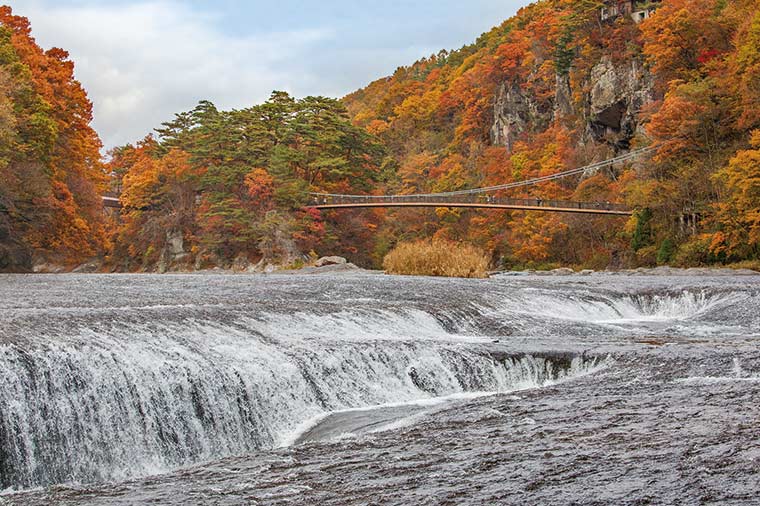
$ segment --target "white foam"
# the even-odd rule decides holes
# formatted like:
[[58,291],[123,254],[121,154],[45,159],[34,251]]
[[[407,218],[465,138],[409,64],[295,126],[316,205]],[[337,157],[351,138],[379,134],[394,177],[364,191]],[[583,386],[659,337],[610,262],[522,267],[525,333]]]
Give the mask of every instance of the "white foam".
[[676,382],[685,384],[696,385],[707,385],[727,383],[753,383],[760,382],[760,375],[748,373],[742,368],[741,361],[737,358],[733,359],[732,375],[722,376],[696,376],[678,379]]
[[[529,356],[512,363],[511,372],[511,384],[502,390],[470,392],[459,392],[448,395],[397,402],[391,402],[370,406],[343,409],[322,413],[301,424],[291,433],[284,436],[280,441],[279,447],[292,446],[302,437],[317,427],[331,416],[350,413],[368,413],[385,409],[412,406],[428,408],[437,408],[455,401],[470,400],[538,388],[553,386],[604,370],[614,362],[611,356],[604,360],[585,362],[577,358],[572,361],[570,369],[566,371],[553,371],[549,364],[543,365],[548,369],[536,368],[536,362],[542,360]],[[399,429],[410,426],[429,415],[433,410],[427,409],[382,425],[369,431],[370,434]],[[344,436],[354,438],[358,436],[353,433],[345,433]],[[545,373],[556,374],[556,377],[546,377]]]
[[527,298],[523,292],[518,299],[508,299],[497,305],[497,312],[507,315],[521,315],[595,324],[619,324],[643,322],[674,322],[692,319],[718,307],[735,303],[746,296],[737,293],[717,294],[705,290],[697,291],[684,290],[674,294],[631,294],[623,295],[599,293],[581,293],[561,294],[551,291],[533,289]]

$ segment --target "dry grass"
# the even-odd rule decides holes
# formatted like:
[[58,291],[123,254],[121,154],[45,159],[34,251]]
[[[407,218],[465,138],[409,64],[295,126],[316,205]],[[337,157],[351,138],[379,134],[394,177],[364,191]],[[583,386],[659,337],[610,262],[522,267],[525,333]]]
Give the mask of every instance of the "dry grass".
[[747,260],[727,265],[726,267],[733,269],[747,269],[754,270],[760,272],[760,260]]
[[440,240],[402,243],[384,257],[383,268],[390,274],[451,277],[472,278],[486,278],[489,265],[489,257],[485,252],[471,245]]

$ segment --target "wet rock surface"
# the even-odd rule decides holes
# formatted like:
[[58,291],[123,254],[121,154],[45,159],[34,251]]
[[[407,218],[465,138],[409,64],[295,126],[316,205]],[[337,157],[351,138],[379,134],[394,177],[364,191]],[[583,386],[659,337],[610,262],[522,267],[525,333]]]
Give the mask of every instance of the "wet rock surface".
[[[205,346],[221,354],[222,334],[259,332],[293,358],[316,353],[315,363],[334,370],[332,391],[322,392],[329,399],[343,379],[360,391],[362,375],[350,357],[364,352],[371,367],[384,367],[373,356],[393,351],[390,363],[410,361],[398,371],[400,379],[381,388],[399,388],[401,403],[377,410],[351,405],[370,393],[343,401],[318,401],[310,413],[324,416],[303,430],[296,446],[254,450],[144,478],[118,479],[94,485],[50,485],[36,491],[3,493],[0,503],[27,505],[217,504],[222,505],[311,503],[332,505],[359,504],[754,504],[760,489],[760,406],[760,356],[756,351],[760,332],[760,279],[753,276],[642,276],[601,274],[557,277],[498,277],[483,281],[368,276],[360,273],[336,278],[303,276],[173,276],[37,277],[30,285],[13,276],[0,278],[6,290],[0,300],[0,351],[8,354],[10,346],[31,351],[35,347],[78,346],[85,337],[72,331],[84,328],[93,333],[126,324],[142,325],[151,314],[160,312],[167,317],[162,332],[178,332],[171,322],[215,321],[224,331],[210,334]],[[503,382],[514,387],[492,395],[450,399],[430,405],[414,401],[454,393],[486,393],[497,385],[485,382],[485,364],[500,364],[513,375]],[[241,314],[261,314],[265,326],[241,325]],[[65,323],[40,325],[46,314],[66,314]],[[444,391],[443,370],[456,376],[451,391]],[[204,341],[183,333],[186,347],[203,346]],[[157,309],[182,293],[184,305]],[[328,413],[339,406],[362,409],[337,416]],[[439,359],[420,361],[433,350],[446,367],[434,368]],[[574,368],[585,372],[552,382]],[[314,389],[324,388],[317,375],[312,377]],[[45,289],[44,304],[32,301]],[[602,367],[577,369],[589,361]]]

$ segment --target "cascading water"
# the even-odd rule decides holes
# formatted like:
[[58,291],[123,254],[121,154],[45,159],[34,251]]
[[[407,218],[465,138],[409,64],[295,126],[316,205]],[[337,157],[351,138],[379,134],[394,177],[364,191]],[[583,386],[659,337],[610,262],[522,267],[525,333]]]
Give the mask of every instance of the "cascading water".
[[[585,348],[589,336],[626,336],[653,322],[689,324],[717,311],[724,314],[750,306],[756,294],[704,289],[625,291],[576,284],[556,289],[546,284],[492,281],[470,282],[372,277],[340,280],[293,278],[176,277],[146,278],[124,276],[100,278],[37,277],[16,286],[11,278],[0,303],[0,488],[19,489],[58,483],[110,481],[162,472],[191,464],[277,447],[293,439],[305,422],[348,409],[404,403],[459,394],[492,393],[540,387],[598,371],[613,363],[604,353]],[[521,352],[517,344],[545,339],[570,352],[543,347]],[[610,328],[610,322],[634,325]],[[72,283],[57,291],[57,283]]]
[[[85,482],[117,479],[156,472],[201,461],[276,446],[304,420],[334,410],[448,395],[463,392],[499,392],[531,387],[593,370],[599,361],[576,359],[563,364],[542,357],[495,358],[479,346],[464,347],[444,339],[448,334],[428,315],[415,311],[393,316],[385,310],[361,314],[266,316],[257,319],[242,317],[231,326],[189,321],[183,324],[114,326],[107,331],[70,336],[65,343],[24,348],[18,345],[0,346],[0,459],[0,486],[25,487],[72,481]],[[420,341],[399,338],[419,334]]]
[[604,323],[608,322],[674,320],[692,318],[719,305],[729,304],[742,298],[736,294],[701,290],[697,291],[683,290],[678,292],[622,294],[600,292],[586,293],[582,292],[558,294],[552,291],[543,291],[524,298],[519,305],[511,300],[501,308],[505,313],[522,313],[562,319]]

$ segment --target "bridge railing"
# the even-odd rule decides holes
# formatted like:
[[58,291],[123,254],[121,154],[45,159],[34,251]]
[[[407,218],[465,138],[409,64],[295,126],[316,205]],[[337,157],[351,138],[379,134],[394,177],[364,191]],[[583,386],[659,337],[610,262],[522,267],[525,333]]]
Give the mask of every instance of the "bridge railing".
[[631,210],[626,205],[607,202],[592,202],[557,200],[534,198],[512,198],[478,194],[470,195],[445,195],[431,196],[427,195],[371,196],[339,195],[314,195],[309,204],[315,206],[340,205],[354,205],[367,204],[376,205],[431,204],[451,204],[496,205],[522,207],[600,210],[626,212]]

